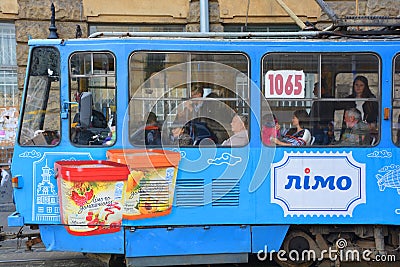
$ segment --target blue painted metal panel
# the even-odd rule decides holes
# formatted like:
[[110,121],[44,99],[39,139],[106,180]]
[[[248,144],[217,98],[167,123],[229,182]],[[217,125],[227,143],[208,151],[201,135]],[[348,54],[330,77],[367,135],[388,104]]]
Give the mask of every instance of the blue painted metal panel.
[[[163,217],[132,221],[125,220],[124,224],[129,226],[176,225],[188,224],[195,225],[200,219],[203,223],[216,224],[228,222],[238,224],[286,224],[288,219],[293,223],[396,223],[398,211],[395,200],[397,191],[389,188],[380,192],[375,178],[381,168],[385,167],[396,161],[395,149],[390,157],[373,158],[366,155],[390,150],[391,142],[390,131],[382,131],[381,141],[378,148],[354,149],[353,157],[358,162],[366,165],[365,185],[367,202],[355,207],[350,217],[299,216],[288,217],[279,205],[271,202],[271,192],[270,177],[268,167],[253,176],[255,168],[269,161],[270,152],[268,148],[260,147],[260,137],[257,122],[253,118],[251,128],[251,142],[249,146],[239,149],[232,149],[230,160],[238,157],[243,161],[234,166],[224,164],[209,166],[200,172],[180,171],[177,179],[203,177],[205,181],[204,201],[205,205],[200,206],[184,207],[175,204],[170,215]],[[85,40],[69,40],[57,48],[65,59],[74,51],[86,49],[89,44],[94,44],[93,50],[104,50],[104,46],[117,56],[118,103],[124,106],[127,102],[126,93],[122,88],[127,88],[126,69],[126,61],[131,51],[146,49],[156,51],[178,50],[195,51],[229,51],[242,52],[251,58],[251,80],[260,88],[260,61],[262,56],[269,52],[348,52],[365,50],[366,43],[357,41],[345,42],[329,42],[317,40],[299,41],[292,40],[283,42],[273,41],[267,43],[261,40],[237,41],[205,40],[144,40],[127,39]],[[59,146],[48,148],[26,148],[16,147],[13,163],[13,174],[23,173],[23,179],[28,182],[25,187],[33,190],[15,190],[17,209],[25,219],[25,223],[60,223],[54,212],[54,220],[45,222],[42,218],[51,218],[40,214],[38,210],[54,210],[52,204],[41,206],[36,203],[37,193],[33,188],[37,188],[45,158],[35,159],[26,157],[32,152],[43,155],[50,150],[52,154],[60,153],[59,159],[68,159],[68,153],[75,153],[77,148],[71,146],[68,139],[68,120],[62,120],[63,137]],[[213,178],[222,173],[228,178],[240,176],[240,193],[238,205],[217,208],[209,204],[213,194],[207,190]],[[383,68],[390,70],[392,57],[396,46],[387,47],[388,42],[375,41],[369,50],[387,56],[381,60]],[[286,151],[299,151],[308,153],[320,151],[349,152],[347,148],[285,148]],[[182,160],[182,169],[190,169],[190,160],[199,156],[198,150],[185,148],[181,150],[188,156]],[[255,115],[258,116],[260,98],[259,89],[252,86],[250,95]],[[97,148],[90,151],[94,159],[104,159],[106,148]],[[59,41],[51,40],[31,41],[31,44],[56,45]],[[390,92],[382,90],[383,105],[390,105]],[[278,162],[284,157],[282,148],[277,148],[274,163]],[[230,149],[218,149],[214,159],[220,158]],[[381,80],[391,81],[390,71],[385,71]],[[120,148],[122,137],[118,136],[116,145],[109,148]],[[390,121],[382,121],[383,129],[390,129]],[[254,155],[262,155],[255,159],[246,159],[250,153]],[[61,79],[63,88],[68,88],[67,79]],[[118,110],[118,117],[123,117],[126,109]],[[48,162],[50,169],[56,158],[52,156]],[[249,186],[254,179],[258,179],[255,188]],[[380,216],[370,216],[371,209]],[[119,134],[123,132],[122,126],[117,126]],[[34,205],[33,209],[29,206],[32,199]],[[385,82],[385,87],[390,88],[390,83]],[[204,158],[204,162],[208,162],[213,159]],[[66,69],[67,64],[63,64],[62,68]],[[243,166],[248,168],[241,172]],[[386,208],[384,213],[380,207]],[[17,168],[22,165],[27,168]],[[29,182],[32,176],[33,182]]]
[[57,45],[61,44],[64,41],[61,39],[31,39],[29,40],[28,41],[28,45],[42,45],[46,46]]
[[124,232],[122,228],[121,231],[109,234],[104,234],[87,236],[81,237],[83,236],[70,235],[63,225],[45,225],[39,227],[41,238],[47,250],[54,251],[70,251],[77,252],[100,253],[107,253],[124,254]]
[[[330,148],[335,153],[317,154],[322,149],[293,149],[287,150],[277,149],[273,166],[274,179],[269,176],[257,192],[256,223],[261,223],[282,224],[280,223],[295,224],[398,224],[399,204],[398,206],[399,195],[396,188],[390,188],[395,184],[388,181],[392,179],[397,180],[393,174],[393,163],[400,159],[395,149],[382,148],[380,143],[376,148]],[[323,174],[320,169],[325,168],[324,162],[334,162],[334,167]],[[288,175],[299,177],[300,184],[290,183]],[[309,177],[310,181],[309,188],[304,184],[305,170],[310,173]],[[320,181],[324,179],[327,183],[323,186],[314,179],[318,176]],[[298,159],[298,167],[294,169],[290,162]],[[338,185],[339,178],[348,182]],[[285,157],[292,157],[289,161],[284,161]],[[282,161],[288,164],[282,166]],[[331,177],[330,183],[326,177]]]
[[62,148],[56,147],[51,149],[43,147],[34,147],[24,148],[16,146],[14,153],[18,158],[17,161],[24,165],[24,168],[14,165],[12,170],[14,176],[20,176],[24,182],[20,188],[14,188],[14,196],[17,210],[24,219],[24,224],[34,223],[59,224],[60,220],[61,208],[59,204],[59,200],[57,180],[54,176],[54,163],[59,160],[73,159],[80,160],[89,160],[93,159],[92,154],[96,155],[96,159],[103,159],[93,150],[90,152],[72,151],[58,151]]
[[9,227],[17,227],[24,226],[24,217],[22,217],[17,211],[8,216],[7,221]]
[[[203,179],[204,186],[201,195],[204,205],[183,206],[178,203],[176,195],[171,214],[165,216],[138,220],[123,220],[125,226],[189,225],[206,224],[282,224],[282,226],[257,226],[253,228],[253,240],[250,248],[250,229],[236,226],[212,226],[209,230],[198,227],[175,228],[169,231],[164,228],[138,229],[133,232],[126,231],[128,256],[133,257],[151,256],[158,252],[162,255],[256,252],[266,245],[271,249],[279,248],[288,224],[398,224],[400,211],[398,188],[392,186],[399,183],[397,162],[399,162],[398,148],[393,146],[391,136],[391,120],[381,121],[382,133],[379,145],[373,148],[337,148],[333,147],[279,148],[275,151],[261,145],[259,126],[253,116],[251,123],[251,141],[249,146],[237,149],[217,148],[212,159],[205,156],[212,153],[200,153],[197,149],[181,148],[187,157],[182,160],[178,179]],[[119,233],[81,238],[68,234],[62,226],[49,226],[49,224],[60,224],[58,201],[43,203],[40,192],[36,190],[42,181],[45,167],[51,168],[56,160],[69,159],[105,159],[105,150],[122,148],[124,135],[122,123],[117,125],[118,141],[113,147],[101,148],[75,148],[69,142],[69,120],[62,120],[63,135],[60,145],[53,147],[15,147],[12,173],[23,177],[25,183],[22,188],[14,190],[18,215],[11,216],[9,222],[15,225],[25,223],[47,224],[40,229],[48,249],[96,252],[105,252],[102,248],[92,245],[101,242],[107,242],[107,252],[121,253],[123,249],[123,233]],[[367,42],[288,41],[267,43],[258,41],[184,40],[136,40],[127,38],[110,40],[77,40],[58,47],[63,58],[63,71],[67,70],[67,59],[69,54],[77,50],[84,51],[91,42],[95,50],[104,50],[105,46],[117,56],[118,104],[126,108],[128,99],[124,88],[128,88],[126,69],[128,55],[135,50],[170,51],[228,51],[243,52],[251,57],[251,79],[260,86],[260,62],[263,55],[269,52],[350,52],[366,51]],[[285,152],[298,153],[302,162],[297,169],[287,168],[299,177],[304,177],[304,169],[318,170],[313,153],[328,153],[324,157],[328,158],[337,152],[347,157],[352,153],[352,163],[358,166],[365,165],[365,174],[342,179],[341,190],[331,189],[326,186],[313,189],[298,188],[290,184],[285,171],[277,171],[284,165],[279,163],[286,157]],[[306,208],[295,206],[319,191],[321,199],[333,190],[337,190],[338,199],[325,197],[334,205],[342,199],[348,181],[360,181],[361,191],[353,190],[363,195],[348,199],[343,212],[335,206],[336,211],[326,206],[319,210],[312,206],[315,202],[309,201]],[[238,204],[218,207],[212,205],[213,194],[210,190],[213,180],[221,175],[225,178],[238,178]],[[387,48],[388,42],[375,42],[367,51],[382,54],[383,88],[392,88],[390,71],[393,56],[398,50],[395,44]],[[259,113],[260,96],[257,88],[252,87],[251,100],[257,117]],[[391,106],[391,90],[382,90],[382,107]],[[197,166],[201,171],[193,171],[192,160],[202,156],[203,166]],[[48,199],[57,198],[57,184],[51,173],[49,179],[55,190]],[[271,181],[270,164],[270,157],[274,157],[273,164],[276,169],[275,180]],[[41,40],[30,44],[56,45],[58,41]],[[289,199],[290,193],[297,194],[302,190],[304,194],[294,202]],[[68,88],[68,79],[62,77],[62,88]],[[117,118],[124,118],[124,108],[118,110]],[[341,165],[335,164],[329,171],[342,170]],[[216,160],[224,158],[229,151],[229,159],[222,163]],[[62,99],[70,95],[64,91]],[[331,174],[324,173],[323,180]],[[278,181],[286,181],[278,187]],[[282,195],[284,187],[289,191]]]
[[135,229],[135,231],[126,230],[126,253],[127,257],[163,256],[173,255],[207,254],[230,253],[247,253],[251,251],[251,235],[249,226],[218,226],[202,227],[197,227],[156,228]]
[[277,251],[279,250],[287,232],[289,228],[289,225],[273,225],[269,226],[252,226],[252,252],[257,253],[260,251],[267,252],[273,250]]

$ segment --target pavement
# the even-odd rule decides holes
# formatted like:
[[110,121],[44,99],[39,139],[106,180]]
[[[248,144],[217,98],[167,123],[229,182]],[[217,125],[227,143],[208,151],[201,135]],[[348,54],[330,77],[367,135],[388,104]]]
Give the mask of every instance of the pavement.
[[[82,253],[68,252],[56,252],[46,251],[46,249],[42,242],[35,244],[28,249],[26,245],[27,241],[33,241],[34,237],[39,235],[39,230],[33,230],[26,226],[22,227],[8,227],[7,217],[15,211],[15,207],[12,200],[12,191],[11,178],[0,185],[0,267],[5,266],[9,267],[10,266],[16,267],[23,266],[29,267],[33,266],[60,267],[70,267],[74,266],[87,267],[93,267],[106,266],[99,262],[85,257]],[[17,233],[21,233],[20,238],[17,238]]]
[[19,238],[15,238],[15,234],[22,230],[22,234],[38,234],[40,230],[32,230],[25,226],[21,229],[20,227],[8,227],[7,222],[7,216],[11,214],[13,210],[9,211],[0,211],[0,224],[2,227],[1,233],[5,240],[0,241],[0,267],[5,266],[9,267],[10,266],[16,267],[23,266],[29,267],[33,266],[60,267],[71,267],[75,266],[86,267],[104,267],[105,265],[92,259],[85,257],[82,253],[70,252],[57,252],[47,251],[42,242],[33,245],[30,250],[26,247],[26,241],[33,240],[27,237]]

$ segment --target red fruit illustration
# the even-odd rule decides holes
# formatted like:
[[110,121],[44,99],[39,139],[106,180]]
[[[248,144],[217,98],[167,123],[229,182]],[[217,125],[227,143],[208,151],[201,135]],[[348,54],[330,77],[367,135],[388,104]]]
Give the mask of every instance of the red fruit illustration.
[[93,191],[93,189],[89,189],[91,190],[87,192],[85,192],[85,196],[87,200],[87,201],[91,200],[94,194]]
[[71,195],[71,199],[76,203],[76,205],[80,206],[84,206],[86,202],[87,201],[85,196],[83,196],[79,195],[79,193],[75,191],[72,191]]
[[109,216],[115,213],[113,209],[121,210],[121,207],[117,204],[119,203],[113,203],[109,205],[108,206],[105,210],[107,213],[105,217],[106,222],[107,221]]
[[71,194],[71,198],[75,203],[75,204],[81,207],[83,206],[89,201],[93,198],[94,193],[92,188],[90,184],[86,183],[78,183],[73,186]]
[[89,228],[94,228],[98,226],[99,224],[99,220],[97,216],[95,216],[94,219],[88,222],[87,225]]

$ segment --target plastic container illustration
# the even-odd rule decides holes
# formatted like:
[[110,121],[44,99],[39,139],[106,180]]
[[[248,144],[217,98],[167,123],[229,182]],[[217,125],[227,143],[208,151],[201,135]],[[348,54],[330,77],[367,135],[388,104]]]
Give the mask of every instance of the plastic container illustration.
[[173,202],[177,172],[180,159],[180,153],[166,150],[111,150],[107,151],[107,158],[111,161],[128,165],[130,170],[127,182],[123,218],[131,220],[167,215],[171,212]]
[[129,170],[125,164],[121,164],[109,161],[98,161],[94,160],[86,161],[81,161],[57,161],[55,164],[55,169],[58,186],[58,191],[60,202],[60,207],[61,219],[68,232],[74,235],[92,235],[110,233],[119,231],[121,227],[123,212],[125,185],[127,178],[129,174]]

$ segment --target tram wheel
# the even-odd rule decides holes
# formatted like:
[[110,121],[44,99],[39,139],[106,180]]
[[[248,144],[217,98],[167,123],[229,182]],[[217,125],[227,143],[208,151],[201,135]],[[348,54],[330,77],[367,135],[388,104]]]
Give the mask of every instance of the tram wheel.
[[315,241],[307,234],[301,231],[291,231],[285,238],[283,242],[283,249],[285,252],[284,254],[274,253],[273,256],[274,261],[281,267],[309,267],[314,263],[316,258],[312,258],[308,255],[314,256],[311,253],[315,252],[316,257],[318,257],[320,250]]
[[109,263],[109,267],[126,267],[125,257],[122,255],[111,255],[111,257]]

